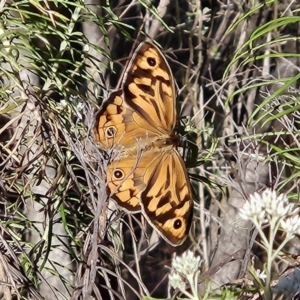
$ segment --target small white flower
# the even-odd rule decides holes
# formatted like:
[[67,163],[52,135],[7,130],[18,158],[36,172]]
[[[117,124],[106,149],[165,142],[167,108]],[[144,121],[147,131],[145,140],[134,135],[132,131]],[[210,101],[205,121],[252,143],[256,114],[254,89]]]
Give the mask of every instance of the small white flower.
[[240,214],[243,219],[252,219],[260,221],[275,219],[275,218],[280,219],[287,215],[294,214],[300,209],[296,208],[294,204],[290,203],[286,195],[281,194],[277,197],[276,192],[270,189],[266,189],[260,196],[257,192],[251,195],[249,201],[245,203],[243,207],[240,211]]
[[289,236],[293,236],[300,233],[300,218],[298,214],[293,216],[285,219],[281,220],[281,224],[280,222],[282,228]]
[[82,112],[84,107],[84,103],[81,102],[77,102],[75,108],[75,112],[77,116],[81,121],[83,118]]
[[276,192],[269,189],[266,189],[262,194],[262,201],[267,213],[271,216],[280,218],[284,216],[292,211],[294,207],[294,205],[289,203],[289,201],[286,195],[282,194],[278,195],[277,197]]
[[85,44],[83,48],[83,52],[84,52],[88,53],[90,49],[90,46],[86,44]]
[[174,289],[178,288],[179,290],[184,291],[186,286],[186,284],[184,280],[181,275],[180,276],[177,272],[173,272],[175,273],[169,274],[169,280],[170,284]]
[[83,102],[78,102],[76,107],[78,110],[82,110],[84,107],[85,106]]
[[264,280],[268,277],[267,276],[265,272],[265,270],[256,269],[258,270],[256,270],[256,274],[261,280],[266,281]]
[[62,108],[66,108],[68,104],[69,103],[65,100],[64,99],[60,100],[59,104]]
[[240,209],[240,215],[244,220],[253,219],[264,220],[265,215],[265,211],[262,204],[263,204],[261,197],[258,193],[253,193],[255,194],[250,195],[250,199],[244,204],[243,208]]
[[195,257],[193,252],[189,250],[182,254],[182,256],[178,256],[173,259],[172,265],[175,270],[180,273],[182,273],[186,275],[195,274],[199,269],[201,265],[202,261],[200,257],[200,256]]

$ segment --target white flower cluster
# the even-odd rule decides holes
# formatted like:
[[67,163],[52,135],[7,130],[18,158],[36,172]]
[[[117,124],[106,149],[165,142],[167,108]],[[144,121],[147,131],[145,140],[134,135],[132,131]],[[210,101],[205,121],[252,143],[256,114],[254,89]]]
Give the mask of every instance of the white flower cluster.
[[[184,294],[189,298],[186,299],[198,299],[197,284],[198,286],[198,277],[200,273],[200,268],[202,261],[200,257],[195,257],[192,251],[188,250],[180,256],[175,257],[172,262],[172,266],[174,270],[169,276],[169,280],[170,284],[173,288],[177,288]],[[186,282],[188,282],[190,286],[192,293],[186,292]]]
[[245,203],[243,207],[240,211],[240,215],[243,219],[247,220],[251,220],[257,227],[264,223],[278,223],[279,227],[285,231],[290,240],[294,235],[300,233],[300,218],[298,214],[299,210],[299,207],[292,203],[290,203],[286,195],[282,194],[277,196],[276,192],[270,189],[266,189],[260,196],[257,192],[250,196],[250,200]]

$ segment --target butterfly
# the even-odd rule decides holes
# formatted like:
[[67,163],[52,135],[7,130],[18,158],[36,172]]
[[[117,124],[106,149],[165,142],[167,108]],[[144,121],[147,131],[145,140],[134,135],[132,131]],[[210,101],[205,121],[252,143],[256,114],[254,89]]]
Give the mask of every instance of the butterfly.
[[122,208],[128,212],[133,213],[141,212],[153,228],[170,244],[174,246],[180,245],[185,241],[191,226],[193,214],[193,205],[192,190],[186,168],[183,160],[176,148],[181,138],[173,133],[176,121],[175,90],[175,84],[171,70],[166,59],[160,50],[150,42],[146,41],[141,43],[135,51],[124,73],[121,89],[113,91],[96,114],[94,128],[95,138],[102,149],[107,150],[111,149],[119,151],[120,155],[109,164],[106,176],[107,191],[112,199]]

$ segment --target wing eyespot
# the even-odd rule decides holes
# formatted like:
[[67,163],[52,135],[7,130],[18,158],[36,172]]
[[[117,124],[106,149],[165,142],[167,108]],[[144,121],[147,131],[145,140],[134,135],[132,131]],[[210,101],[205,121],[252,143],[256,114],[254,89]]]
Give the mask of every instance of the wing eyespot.
[[114,169],[113,175],[116,180],[122,180],[125,176],[124,172],[122,170],[118,169],[116,169],[115,171]]
[[107,127],[105,131],[106,136],[107,138],[111,138],[115,137],[117,130],[114,126],[109,126],[111,127]]
[[176,219],[173,224],[173,228],[177,230],[181,228],[182,226],[182,221],[180,219]]
[[147,58],[147,63],[148,61],[149,66],[153,67],[156,66],[156,59],[152,57],[148,57],[150,58]]

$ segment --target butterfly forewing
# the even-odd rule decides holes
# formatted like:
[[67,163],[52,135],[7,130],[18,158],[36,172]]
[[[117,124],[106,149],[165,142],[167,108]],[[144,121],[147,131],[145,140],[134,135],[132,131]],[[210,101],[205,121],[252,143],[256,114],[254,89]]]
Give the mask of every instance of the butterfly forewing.
[[132,60],[128,67],[128,72],[124,75],[123,84],[124,96],[128,104],[154,127],[155,127],[170,134],[173,130],[176,122],[175,91],[174,81],[171,70],[165,58],[159,49],[152,44],[147,42],[143,43],[137,48]]
[[111,94],[109,98],[105,102],[96,116],[95,135],[100,144],[103,149],[109,149],[114,147],[119,148],[122,146],[127,149],[133,148],[137,148],[137,142],[142,140],[149,141],[155,140],[159,135],[159,131],[133,110],[123,99],[123,92],[120,90]]

